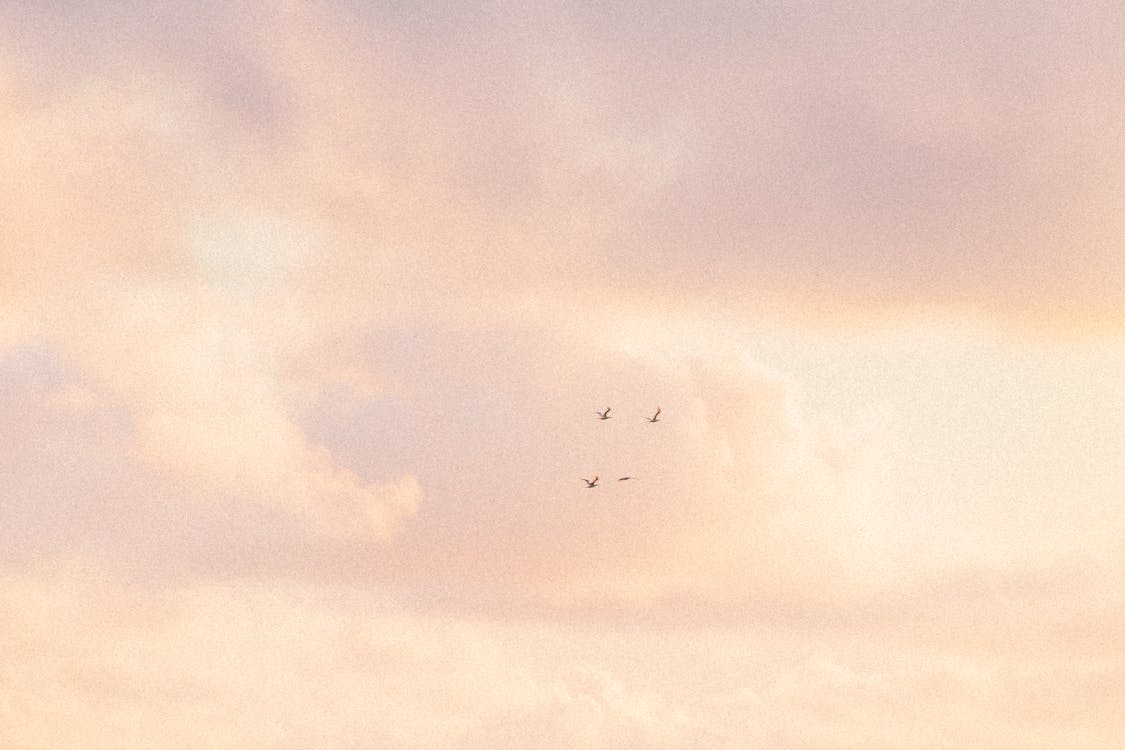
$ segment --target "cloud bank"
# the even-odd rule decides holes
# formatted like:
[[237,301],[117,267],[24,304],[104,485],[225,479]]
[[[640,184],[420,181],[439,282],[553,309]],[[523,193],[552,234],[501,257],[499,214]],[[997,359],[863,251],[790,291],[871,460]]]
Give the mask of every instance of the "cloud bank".
[[71,744],[254,747],[869,747],[1111,747],[1119,737],[1122,602],[1116,591],[1122,401],[1120,205],[1121,8],[1093,1],[1058,10],[869,3],[845,10],[754,3],[405,7],[384,3],[326,2],[226,8],[125,4],[56,10],[9,3],[0,12],[0,460],[0,713],[0,744],[16,748]]

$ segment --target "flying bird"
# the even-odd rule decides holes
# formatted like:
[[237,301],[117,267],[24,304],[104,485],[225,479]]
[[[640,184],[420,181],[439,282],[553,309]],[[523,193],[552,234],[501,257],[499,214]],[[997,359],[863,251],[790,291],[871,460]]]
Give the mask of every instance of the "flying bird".
[[629,480],[634,478],[630,476],[624,476],[626,477],[621,477],[616,481],[624,481]]
[[600,419],[605,420],[611,418],[609,415],[610,407],[606,407],[604,412],[595,412],[599,415]]
[[652,417],[646,417],[646,421],[649,421],[650,423],[654,423],[659,421],[659,417],[661,410],[659,405],[655,413]]
[[596,487],[599,478],[596,474],[592,481],[584,478],[581,480],[587,483],[587,488],[592,488]]

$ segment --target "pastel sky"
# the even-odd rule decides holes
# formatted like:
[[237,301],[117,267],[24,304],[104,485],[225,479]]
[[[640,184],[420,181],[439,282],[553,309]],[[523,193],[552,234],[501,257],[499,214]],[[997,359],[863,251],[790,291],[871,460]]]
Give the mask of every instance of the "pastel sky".
[[1070,3],[495,2],[425,4],[330,0],[302,3],[0,3],[0,746],[7,748],[775,748],[781,750],[1116,747],[1125,745],[1125,550],[1125,5],[1087,0]]

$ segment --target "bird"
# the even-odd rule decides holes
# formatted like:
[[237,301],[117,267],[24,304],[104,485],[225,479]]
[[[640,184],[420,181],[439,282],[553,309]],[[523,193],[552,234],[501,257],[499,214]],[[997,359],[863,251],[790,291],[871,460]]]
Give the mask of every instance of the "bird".
[[621,477],[616,481],[624,481],[629,480],[634,478],[635,477],[627,476],[623,476],[625,477]]
[[653,423],[658,422],[661,411],[659,405],[655,413],[652,417],[645,417],[646,421]]
[[595,412],[599,415],[600,419],[605,420],[611,418],[609,415],[610,407],[606,407],[603,412]]
[[596,474],[592,481],[584,478],[581,480],[587,483],[587,488],[592,488],[596,487],[599,478]]

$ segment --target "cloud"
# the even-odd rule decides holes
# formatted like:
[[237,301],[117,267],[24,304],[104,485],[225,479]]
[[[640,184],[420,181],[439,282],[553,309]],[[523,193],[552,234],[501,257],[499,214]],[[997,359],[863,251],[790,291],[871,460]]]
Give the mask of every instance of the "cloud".
[[[286,514],[327,536],[388,535],[417,515],[421,493],[445,498],[406,550],[458,549],[467,577],[521,582],[546,599],[703,597],[733,597],[740,566],[760,572],[737,595],[781,588],[784,579],[809,592],[878,548],[861,511],[877,489],[881,447],[853,425],[836,426],[796,407],[797,377],[765,373],[740,351],[763,310],[881,310],[903,304],[965,307],[1035,304],[1056,310],[1051,252],[992,241],[1019,222],[1021,195],[1064,188],[1022,178],[1073,134],[1078,166],[1100,153],[1093,129],[1066,130],[1078,110],[1041,112],[1022,93],[1003,98],[983,72],[1018,73],[970,13],[940,19],[916,8],[883,15],[670,8],[640,27],[599,8],[548,8],[497,19],[485,13],[420,15],[327,4],[260,19],[252,12],[202,16],[175,45],[157,20],[131,7],[91,12],[99,21],[75,49],[82,67],[61,60],[35,74],[44,39],[75,36],[65,20],[47,13],[26,19],[30,37],[4,54],[4,126],[14,136],[3,188],[20,218],[5,225],[6,341],[44,346],[81,373],[75,385],[129,412],[131,443],[144,468],[179,484],[179,494],[214,502],[233,497]],[[645,454],[623,442],[599,446],[585,431],[547,433],[535,420],[504,413],[514,401],[529,414],[571,392],[661,403],[686,420],[668,443]],[[598,510],[585,519],[557,509],[561,480],[621,459],[686,479],[663,484],[650,513]],[[1022,54],[1036,91],[1068,91],[1096,122],[1116,105],[1093,96],[1116,72],[1075,36]],[[613,330],[639,314],[643,331],[716,310],[725,316],[684,335],[724,343],[655,363],[614,338]],[[951,266],[935,216],[947,217],[980,251]],[[988,8],[979,14],[1040,40],[1049,26]],[[513,534],[523,569],[489,549],[494,528]],[[129,29],[123,53],[144,75],[115,63],[109,51],[114,26]],[[420,41],[427,35],[453,39],[464,54],[455,63]],[[1087,74],[1055,68],[1059,53],[1074,51],[1090,63]],[[1077,209],[1061,200],[1042,221],[1068,227]],[[1075,293],[1079,316],[1098,318],[1098,294]],[[570,401],[551,417],[559,424],[591,406]],[[1025,142],[1026,160],[990,148]],[[1089,3],[1081,12],[1114,23],[1116,15]],[[315,412],[322,408],[350,426],[346,435]],[[827,32],[838,23],[853,32],[846,44]],[[229,73],[231,58],[247,60],[243,77]],[[557,551],[573,564],[560,573],[551,568]],[[653,57],[652,50],[689,50],[695,55]],[[554,552],[535,547],[544,535],[562,545]],[[598,536],[601,526],[623,530],[617,540]],[[551,507],[537,518],[518,503]],[[617,44],[602,28],[629,30]],[[974,210],[1012,219],[990,224]],[[1090,220],[1090,238],[1110,225]],[[909,62],[899,71],[872,60]],[[698,543],[715,556],[684,553]],[[915,40],[926,54],[905,59]]]
[[[957,590],[931,591],[932,632],[915,631],[910,613],[887,619],[695,629],[691,641],[669,640],[663,629],[617,631],[530,621],[504,622],[415,613],[382,592],[346,586],[313,586],[246,579],[165,587],[123,582],[78,557],[43,568],[3,573],[0,704],[11,719],[0,726],[0,741],[12,749],[81,741],[92,749],[130,744],[214,744],[246,747],[343,746],[372,741],[389,748],[439,745],[460,748],[560,746],[598,748],[742,747],[763,744],[784,748],[945,747],[952,741],[984,748],[1051,747],[1072,737],[1110,745],[1125,729],[1113,708],[1122,699],[1122,663],[1109,647],[1122,622],[1121,601],[1092,609],[1083,626],[1101,642],[1046,637],[1056,625],[1073,621],[1070,607],[1095,601],[1068,593],[1029,598],[1045,618],[1037,624],[1020,609],[976,614]],[[934,638],[945,626],[987,634],[989,643]]]
[[81,741],[90,747],[173,742],[268,747],[326,744],[333,746],[375,741],[390,748],[429,745],[488,747],[485,738],[504,731],[521,746],[532,746],[537,738],[552,744],[580,743],[601,748],[614,738],[648,738],[674,734],[680,721],[665,705],[648,705],[598,670],[543,671],[520,649],[512,650],[498,632],[474,622],[410,616],[359,590],[271,586],[243,582],[157,590],[119,584],[74,559],[54,574],[5,575],[1,608],[12,615],[3,626],[6,679],[0,685],[0,703],[11,720],[0,729],[0,739],[11,748]]
[[633,693],[604,671],[586,665],[564,671],[544,686],[531,706],[498,715],[470,731],[459,746],[466,748],[504,746],[528,748],[545,746],[587,748],[626,746],[641,748],[696,746],[707,737],[682,711],[667,705],[661,699]]
[[[588,338],[547,337],[537,328],[493,328],[488,334],[412,332],[402,348],[390,333],[372,337],[368,357],[394,356],[383,365],[396,396],[356,408],[352,399],[330,392],[304,415],[304,429],[368,472],[380,473],[380,459],[368,464],[364,447],[370,440],[396,446],[381,460],[409,464],[427,489],[426,509],[374,563],[345,564],[338,574],[367,576],[396,585],[438,583],[445,606],[557,610],[599,616],[618,611],[672,614],[689,602],[699,612],[756,599],[764,607],[788,607],[849,597],[869,574],[872,561],[885,553],[877,531],[865,525],[863,509],[875,499],[867,483],[879,449],[859,444],[865,433],[831,428],[802,413],[791,384],[734,354],[651,360],[590,342]],[[597,474],[604,480],[596,490],[586,490],[579,477]],[[663,420],[653,425],[643,420],[659,403]],[[593,415],[609,403],[614,418],[603,422]]]
[[[179,86],[130,88],[111,72],[104,92],[111,106],[133,105],[127,127],[146,136],[152,155],[182,164],[181,138],[196,139],[207,157],[191,172],[153,173],[163,191],[136,191],[136,204],[100,209],[102,178],[147,174],[153,165],[125,151],[110,150],[106,167],[79,181],[73,209],[106,224],[108,233],[90,235],[70,221],[59,239],[59,267],[30,286],[16,307],[35,323],[31,334],[82,373],[82,386],[95,388],[131,414],[131,439],[143,466],[178,485],[176,494],[211,503],[232,497],[290,515],[316,533],[346,539],[369,534],[386,537],[417,512],[423,484],[438,482],[451,509],[457,497],[478,511],[485,530],[515,524],[514,567],[475,540],[445,538],[440,528],[413,546],[423,558],[464,559],[469,576],[510,582],[528,577],[537,598],[567,602],[605,599],[642,601],[715,587],[709,596],[729,597],[741,565],[768,570],[737,595],[747,595],[773,575],[802,578],[810,560],[824,562],[821,530],[803,529],[784,506],[807,508],[839,478],[812,434],[791,422],[785,387],[735,363],[700,361],[694,373],[643,369],[651,392],[671,388],[685,427],[658,455],[688,481],[651,488],[662,497],[652,513],[603,509],[577,525],[557,509],[537,517],[507,501],[499,518],[461,474],[488,488],[491,475],[517,462],[527,467],[591,441],[587,434],[542,439],[535,424],[481,413],[485,442],[467,430],[480,394],[497,409],[509,397],[548,402],[559,392],[594,393],[608,385],[585,349],[615,315],[596,307],[575,317],[551,302],[529,310],[530,297],[562,291],[574,281],[575,268],[565,267],[560,282],[518,291],[532,276],[557,264],[562,249],[539,256],[543,239],[478,202],[461,200],[452,165],[439,160],[433,169],[382,172],[389,156],[328,136],[339,126],[346,92],[371,75],[333,52],[319,69],[291,64],[304,53],[284,23],[276,32],[291,43],[262,49],[264,69],[302,95],[297,102],[336,115],[293,131],[287,160],[261,151],[260,170],[279,184],[308,186],[302,195],[255,180],[224,182],[221,161],[229,147],[211,137],[222,116],[206,104],[208,91],[157,65],[157,76]],[[310,402],[364,382],[369,404],[382,393],[399,402],[391,430],[364,425],[381,439],[359,447],[319,427]],[[79,140],[113,138],[106,120],[87,116],[104,105],[73,83],[49,115]],[[403,452],[398,443],[444,444],[446,453],[469,467],[435,467],[423,477],[414,453],[397,462],[369,458],[372,451]],[[505,326],[504,319],[530,311],[529,328],[516,334],[497,330],[509,350],[489,349],[469,325]],[[473,146],[460,133],[423,131],[425,160]],[[537,503],[558,502],[559,476],[597,467],[561,466],[552,457],[550,485],[534,479],[529,496]],[[149,221],[163,233],[136,243],[136,254],[115,254],[116,238]],[[367,348],[385,332],[401,332],[409,344],[385,351]],[[616,359],[617,391],[634,380],[620,354],[595,349],[597,355]],[[69,269],[64,261],[86,240],[94,265]],[[417,370],[418,344],[430,340],[461,351],[425,351],[433,360]],[[30,103],[15,118],[29,131],[46,110]],[[42,148],[27,167],[53,175],[49,152]],[[591,524],[609,524],[621,530],[617,539],[598,537]],[[513,357],[536,369],[530,382],[508,363]],[[701,541],[717,553],[698,561],[688,550]],[[402,407],[413,399],[429,411],[421,421]],[[391,108],[407,106],[397,89],[384,98]],[[559,553],[569,567],[559,578],[550,566]],[[536,546],[544,535],[562,546],[551,553]],[[334,88],[318,86],[330,69],[340,74]],[[535,342],[563,331],[558,347]],[[784,576],[775,562],[784,557],[794,563]],[[433,222],[437,207],[448,205],[444,221]],[[352,188],[359,203],[338,202]],[[520,236],[534,238],[530,249],[520,249]],[[252,142],[261,135],[234,128]]]
[[[224,199],[318,222],[345,262],[320,270],[321,285],[360,305],[373,286],[415,310],[441,309],[441,299],[503,299],[506,290],[533,288],[562,297],[582,287],[629,295],[674,294],[697,308],[711,301],[743,309],[774,308],[799,317],[883,316],[921,305],[965,310],[1048,331],[1087,326],[1114,327],[1115,289],[1123,268],[1110,248],[1121,219],[1113,198],[1117,167],[1105,159],[1107,126],[1120,117],[1115,84],[1124,74],[1110,51],[1121,13],[1103,2],[1085,2],[1064,16],[1047,9],[1024,15],[993,7],[942,14],[906,7],[883,13],[674,6],[625,15],[591,7],[539,8],[513,13],[414,14],[331,3],[263,17],[249,8],[222,16],[202,12],[175,41],[164,30],[183,20],[178,9],[166,10],[168,24],[129,7],[91,12],[90,34],[76,39],[65,20],[45,13],[18,19],[29,35],[6,56],[12,182],[4,194],[25,218],[7,230],[13,247],[34,241],[47,268],[144,258],[155,266],[176,260],[176,252],[146,253],[169,242],[167,231]],[[76,64],[34,65],[47,41],[61,35],[72,43]],[[67,255],[68,235],[49,240],[61,225],[97,241],[99,252]],[[126,71],[112,61],[111,47],[136,63]],[[109,36],[114,27],[128,28],[123,47]]]
[[1067,9],[789,8],[732,4],[427,8],[331,2],[276,9],[103,6],[55,11],[8,5],[1,12],[0,77],[0,408],[5,546],[0,555],[0,676],[1,744],[316,746],[887,747],[1114,745],[1121,681],[1112,539],[1121,355],[1111,335],[1075,347],[1009,338],[1012,326],[1043,333],[1120,332],[1119,173],[1112,134],[1121,114],[1120,8],[1091,1]]
[[293,514],[315,532],[348,537],[385,536],[416,511],[422,491],[408,475],[388,483],[370,482],[337,465],[328,451],[311,443],[293,420],[286,369],[292,344],[283,340],[291,331],[299,339],[302,322],[258,297],[244,302],[236,292],[235,299],[205,284],[132,284],[93,291],[87,301],[103,315],[71,323],[77,330],[60,330],[59,347],[102,389],[127,407],[133,415],[133,435],[139,457],[154,470],[178,479],[188,496],[205,499],[231,495]]
[[422,490],[407,472],[385,483],[363,478],[336,463],[324,449],[310,443],[293,422],[290,390],[298,387],[290,365],[321,327],[317,307],[303,304],[301,276],[320,262],[317,232],[296,218],[281,219],[233,184],[222,184],[229,146],[215,135],[223,114],[207,105],[205,90],[159,64],[130,76],[99,61],[96,75],[82,78],[65,69],[46,100],[26,85],[16,85],[1,114],[13,167],[0,185],[17,218],[2,229],[5,254],[1,284],[8,291],[14,325],[3,334],[7,344],[45,347],[80,374],[71,394],[93,390],[130,413],[137,454],[150,469],[179,481],[181,494],[210,502],[231,495],[289,513],[317,533],[346,537],[386,537],[417,509]]

